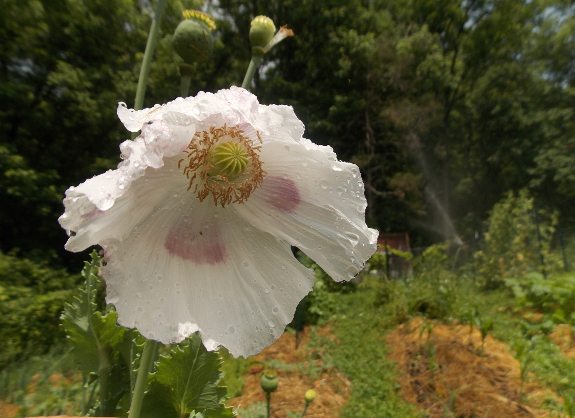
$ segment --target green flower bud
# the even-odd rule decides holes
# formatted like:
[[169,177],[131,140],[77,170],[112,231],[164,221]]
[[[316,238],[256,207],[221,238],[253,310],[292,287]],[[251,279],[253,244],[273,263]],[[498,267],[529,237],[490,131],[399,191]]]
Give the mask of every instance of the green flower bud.
[[182,13],[186,19],[179,24],[174,33],[172,42],[175,50],[179,56],[183,58],[186,63],[190,63],[206,61],[212,53],[214,44],[214,39],[211,30],[215,28],[215,22],[207,14],[193,10],[187,10]]
[[278,380],[277,375],[275,371],[268,370],[263,373],[260,383],[262,388],[266,393],[270,394],[276,390],[278,386]]
[[306,403],[310,403],[315,399],[316,395],[316,392],[312,389],[310,389],[305,392],[305,397]]
[[269,18],[265,16],[257,16],[251,23],[249,35],[252,47],[258,47],[262,48],[266,46],[273,37],[275,33],[275,26],[273,21]]

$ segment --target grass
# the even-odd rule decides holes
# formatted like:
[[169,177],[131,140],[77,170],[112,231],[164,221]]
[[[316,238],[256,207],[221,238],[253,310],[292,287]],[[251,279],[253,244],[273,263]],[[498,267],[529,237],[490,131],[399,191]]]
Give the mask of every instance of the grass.
[[0,400],[19,406],[16,417],[47,415],[75,415],[80,414],[82,406],[83,388],[82,375],[77,369],[68,346],[55,346],[48,354],[33,357],[24,362],[13,364],[0,372],[0,393],[4,395]]

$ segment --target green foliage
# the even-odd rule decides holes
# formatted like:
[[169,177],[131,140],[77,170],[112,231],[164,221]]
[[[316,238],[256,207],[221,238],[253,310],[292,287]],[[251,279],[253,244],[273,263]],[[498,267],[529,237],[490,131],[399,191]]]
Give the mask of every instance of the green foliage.
[[410,252],[405,252],[388,246],[387,251],[377,251],[367,260],[366,265],[362,272],[360,274],[360,278],[365,279],[366,274],[373,275],[371,274],[383,275],[387,275],[387,261],[388,253],[404,260],[409,261],[413,259],[413,254]]
[[461,285],[455,273],[445,268],[450,263],[445,251],[449,244],[438,244],[428,248],[421,256],[413,259],[414,272],[413,276],[398,280],[368,280],[367,285],[375,290],[374,302],[376,306],[381,306],[387,313],[389,321],[399,323],[412,316],[421,315],[431,319],[442,318],[451,315],[456,296],[455,288]]
[[[357,286],[354,281],[346,282],[336,282],[308,257],[300,253],[298,258],[302,264],[313,269],[315,276],[315,283],[313,289],[300,304],[296,313],[295,322],[298,321],[298,315],[303,315],[303,323],[310,324],[315,324],[324,323],[330,319],[336,309],[335,293],[349,293],[355,291]],[[296,328],[302,324],[295,323]]]
[[446,273],[446,272],[450,267],[450,261],[447,254],[447,250],[450,244],[449,242],[444,242],[446,243],[435,244],[425,249],[420,257],[414,259],[413,266],[415,275],[429,277],[436,277]]
[[535,272],[531,272],[520,279],[510,278],[505,280],[505,284],[511,288],[515,297],[516,304],[519,308],[536,309],[541,312],[554,314],[554,318],[561,322],[570,321],[575,321],[575,301],[573,297],[575,294],[575,275],[567,273],[560,275],[553,275],[546,279],[541,273]]
[[27,259],[21,259],[11,255],[7,255],[0,252],[0,329],[2,329],[4,343],[0,349],[0,369],[14,361],[22,360],[32,355],[44,353],[49,350],[53,344],[63,340],[65,336],[59,324],[59,318],[66,302],[70,296],[70,290],[76,283],[79,277],[67,274],[64,270],[56,270]]
[[224,348],[222,348],[218,351],[222,359],[222,363],[221,370],[225,373],[221,381],[222,385],[227,387],[227,392],[230,399],[241,395],[244,385],[244,374],[248,368],[254,364],[254,361],[250,358],[247,359],[242,357],[235,358]]
[[551,251],[551,243],[555,225],[557,220],[555,215],[548,215],[544,210],[535,210],[533,200],[526,190],[521,190],[517,196],[512,192],[508,193],[507,197],[494,206],[487,224],[487,231],[485,235],[485,249],[476,253],[476,258],[479,265],[479,271],[483,278],[486,288],[494,288],[502,285],[505,279],[511,277],[521,277],[530,271],[549,272],[558,266],[559,260]]
[[[54,269],[44,265],[36,263],[28,259],[18,257],[0,252],[0,285],[4,287],[14,288],[20,288],[18,291],[36,293],[41,293],[53,291],[73,288],[79,280],[79,275],[69,275],[64,269]],[[6,300],[6,297],[0,297],[0,300]]]
[[137,346],[129,350],[134,353],[125,357],[120,354],[125,345],[130,347],[135,336],[124,328],[116,325],[117,319],[117,313],[112,310],[105,314],[99,311],[96,300],[99,281],[97,274],[100,263],[100,258],[95,251],[91,255],[91,263],[86,262],[82,275],[85,279],[84,287],[78,290],[78,293],[66,307],[62,317],[63,326],[74,348],[74,354],[85,378],[90,378],[90,382],[94,388],[97,380],[99,387],[98,405],[85,405],[85,411],[95,406],[101,416],[110,416],[114,414],[122,397],[131,391],[131,370],[134,357],[137,352]]
[[261,418],[266,416],[267,412],[267,408],[266,403],[262,401],[263,402],[255,402],[249,405],[248,407],[244,408],[239,407],[237,411],[241,413],[241,418]]
[[84,389],[81,375],[77,370],[68,345],[54,346],[48,353],[38,356],[34,356],[23,362],[13,363],[0,372],[0,400],[21,406],[15,417],[67,415],[72,416],[79,415],[81,411],[81,402]]
[[157,370],[151,378],[150,388],[145,398],[140,417],[145,418],[176,418],[188,416],[192,413],[204,413],[206,418],[230,418],[234,416],[231,408],[227,408],[223,403],[226,399],[226,388],[218,385],[224,374],[219,370],[220,364],[220,356],[215,352],[208,352],[203,345],[200,336],[196,333],[183,343],[171,348],[169,355],[165,357],[161,356],[157,365]]
[[529,343],[523,340],[518,340],[514,342],[514,346],[516,353],[516,357],[520,364],[520,381],[521,379],[519,397],[520,403],[523,399],[523,392],[524,384],[527,378],[531,368],[531,364],[533,360],[532,353],[532,349],[535,341],[531,340]]

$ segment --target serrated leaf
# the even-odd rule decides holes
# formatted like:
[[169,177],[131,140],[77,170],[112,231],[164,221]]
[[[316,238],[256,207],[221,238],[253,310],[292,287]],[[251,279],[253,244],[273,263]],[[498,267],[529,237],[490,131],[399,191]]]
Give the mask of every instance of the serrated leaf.
[[187,417],[193,412],[203,412],[206,418],[228,418],[234,416],[231,408],[226,408],[223,402],[226,396],[226,387],[217,386],[223,376],[219,355],[214,352],[208,352],[203,345],[199,336],[195,334],[182,344],[173,347],[171,355],[167,357],[160,357],[156,372],[151,378],[151,387],[144,400],[141,414],[141,418],[176,418]]
[[62,317],[64,329],[70,338],[75,348],[74,353],[79,363],[80,368],[84,374],[97,373],[100,367],[100,362],[108,349],[122,341],[125,328],[117,326],[117,312],[111,311],[104,316],[98,311],[95,303],[96,293],[96,285],[99,280],[96,275],[100,261],[99,257],[94,251],[91,256],[93,261],[86,263],[82,274],[86,279],[85,288],[79,290],[78,294],[73,299],[72,303],[67,304]]

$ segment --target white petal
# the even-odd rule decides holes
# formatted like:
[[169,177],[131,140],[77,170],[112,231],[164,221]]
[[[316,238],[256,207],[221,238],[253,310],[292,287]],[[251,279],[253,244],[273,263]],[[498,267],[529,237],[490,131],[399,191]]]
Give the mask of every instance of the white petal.
[[364,215],[366,203],[363,193],[363,185],[359,171],[355,165],[332,160],[330,151],[322,148],[308,149],[302,144],[296,144],[288,142],[270,142],[262,147],[261,157],[267,174],[261,187],[255,191],[245,203],[235,205],[238,212],[258,228],[286,241],[302,250],[316,262],[335,280],[349,280],[358,273],[366,261],[375,251],[378,232],[366,226]]
[[198,329],[207,348],[213,350],[222,344],[235,356],[246,356],[254,354],[277,339],[293,317],[297,304],[313,287],[313,274],[295,259],[288,244],[254,228],[237,214],[233,207],[216,207],[206,200],[201,204],[191,207],[195,198],[184,198],[177,206],[172,202],[161,206],[138,227],[136,233],[120,242],[112,240],[103,243],[109,263],[103,270],[108,292],[107,300],[116,306],[121,324],[128,327],[137,327],[144,336],[168,343],[179,342]]
[[164,150],[169,148],[171,141],[165,138],[170,132],[161,121],[145,127],[142,135],[133,141],[125,141],[121,146],[124,160],[116,170],[112,170],[88,180],[76,187],[72,187],[66,191],[65,212],[59,219],[60,224],[67,230],[70,236],[65,248],[71,251],[81,251],[106,239],[112,238],[121,240],[130,233],[134,227],[144,219],[161,203],[173,196],[185,192],[189,183],[177,167],[178,157],[164,158]]
[[299,120],[290,106],[275,105],[265,106],[258,103],[256,96],[246,90],[236,87],[226,90],[221,90],[215,94],[203,92],[198,93],[195,97],[180,98],[168,103],[137,111],[127,108],[126,103],[119,103],[117,111],[118,116],[129,131],[136,132],[149,122],[163,120],[173,131],[177,131],[176,127],[189,127],[192,135],[197,130],[209,129],[209,126],[233,126],[248,124],[260,132],[263,141],[284,140],[301,141],[304,130],[303,123]]

